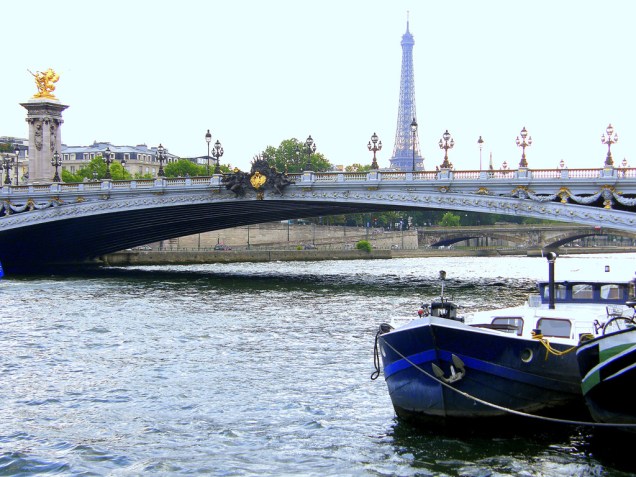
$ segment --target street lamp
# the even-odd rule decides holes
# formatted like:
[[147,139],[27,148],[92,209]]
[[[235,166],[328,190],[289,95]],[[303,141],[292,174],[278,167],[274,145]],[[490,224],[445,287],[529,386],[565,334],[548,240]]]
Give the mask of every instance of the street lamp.
[[479,138],[477,142],[479,146],[479,169],[481,172],[482,168],[482,148],[484,141],[480,135]]
[[311,153],[316,151],[316,144],[315,144],[313,139],[312,139],[311,135],[309,135],[305,143],[305,145],[307,149],[307,155],[308,153],[307,162],[305,168],[306,171],[311,171],[312,169],[311,158]]
[[527,131],[524,126],[520,133],[521,139],[517,135],[516,142],[517,146],[522,147],[522,157],[518,167],[522,168],[527,168],[528,166],[525,153],[525,148],[532,144],[532,138],[529,136]]
[[220,166],[220,157],[222,157],[224,153],[224,150],[219,141],[220,140],[217,140],[214,145],[214,150],[212,154],[216,161],[215,169],[214,173],[216,174],[220,174],[221,173]]
[[125,179],[126,168],[125,170],[126,163],[125,156],[124,158],[122,158],[120,162],[121,162],[122,170],[122,180],[126,180]]
[[61,160],[60,156],[56,150],[53,155],[52,159],[51,160],[51,165],[55,167],[55,174],[53,178],[53,182],[61,182],[60,177],[58,173],[58,169],[61,165]]
[[604,134],[601,135],[601,142],[608,145],[608,150],[605,162],[605,166],[613,166],[613,161],[611,153],[611,145],[618,141],[618,137],[617,133],[614,133],[614,128],[610,123],[606,129],[606,135]]
[[372,170],[377,170],[379,168],[376,157],[376,152],[382,150],[382,143],[379,139],[376,133],[374,132],[368,144],[368,150],[373,152],[373,159],[371,167]]
[[5,156],[2,161],[3,166],[5,171],[5,177],[4,184],[11,185],[11,180],[10,176],[11,168],[12,168],[11,161],[8,156]]
[[159,170],[157,175],[160,177],[166,176],[165,175],[163,168],[163,161],[167,159],[166,158],[165,148],[160,144],[157,149],[157,159],[160,163]]
[[452,138],[450,133],[446,130],[439,142],[439,148],[445,150],[444,160],[440,167],[440,168],[445,169],[451,169],[452,167],[448,159],[448,150],[454,148],[454,139]]
[[208,128],[206,135],[205,134],[205,139],[207,143],[208,150],[207,157],[207,171],[208,177],[210,174],[210,144],[212,136]]
[[110,165],[113,161],[111,159],[111,152],[108,146],[105,151],[102,153],[103,157],[104,160],[106,164],[106,168],[105,179],[111,179],[110,166]]
[[412,160],[412,170],[414,173],[416,169],[415,166],[415,142],[418,125],[416,121],[415,117],[413,117],[413,120],[410,126],[412,133],[412,155],[413,153]]
[[17,144],[16,144],[14,149],[15,155],[15,173],[16,185],[19,185],[19,156],[20,150]]

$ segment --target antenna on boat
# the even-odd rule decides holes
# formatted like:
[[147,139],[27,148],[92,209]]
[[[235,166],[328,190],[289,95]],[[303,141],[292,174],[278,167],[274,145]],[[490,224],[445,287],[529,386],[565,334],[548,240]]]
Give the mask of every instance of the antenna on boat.
[[546,256],[549,266],[549,309],[555,309],[555,284],[554,269],[554,265],[557,255],[555,252],[547,252]]
[[440,270],[439,273],[439,277],[442,282],[441,293],[441,301],[443,304],[444,300],[444,286],[446,277],[446,273],[444,270]]

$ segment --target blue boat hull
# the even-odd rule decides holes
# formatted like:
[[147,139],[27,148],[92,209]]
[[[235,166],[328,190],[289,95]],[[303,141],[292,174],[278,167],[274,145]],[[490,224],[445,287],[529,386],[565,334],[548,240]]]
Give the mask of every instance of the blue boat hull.
[[[416,321],[409,327],[395,330],[379,337],[379,342],[385,377],[394,408],[398,416],[411,420],[432,421],[447,424],[468,419],[493,418],[508,418],[515,415],[513,411],[547,416],[554,415],[564,418],[588,418],[580,390],[580,379],[575,353],[571,352],[560,356],[548,353],[540,341],[524,339],[513,334],[489,332],[451,321],[422,319]],[[452,359],[453,354],[463,362],[465,375],[455,382],[445,384],[433,374],[433,363],[442,369],[446,378],[452,375],[451,366],[457,372]],[[562,352],[567,346],[551,345]]]
[[636,424],[636,409],[631,398],[636,378],[636,329],[631,328],[594,339],[580,346],[577,351],[577,355],[582,381],[582,391],[587,405],[594,420],[598,422],[624,424]]

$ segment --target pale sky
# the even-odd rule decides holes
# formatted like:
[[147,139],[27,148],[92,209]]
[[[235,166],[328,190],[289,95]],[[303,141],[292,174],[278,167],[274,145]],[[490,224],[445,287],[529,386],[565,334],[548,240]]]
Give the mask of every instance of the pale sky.
[[54,94],[69,107],[63,114],[62,141],[68,145],[90,145],[95,139],[117,145],[162,144],[172,153],[186,157],[207,154],[206,129],[223,144],[225,154],[221,161],[248,171],[253,155],[292,137],[303,141],[311,134],[319,150],[333,164],[371,163],[372,156],[365,146],[375,131],[385,146],[378,155],[380,167],[388,167],[396,133],[402,52],[400,44],[410,10],[410,30],[416,40],[413,52],[419,137],[426,170],[432,170],[444,159],[437,143],[447,128],[456,142],[448,156],[457,169],[479,169],[478,137],[485,139],[482,160],[485,169],[490,152],[496,168],[505,160],[516,168],[522,154],[514,139],[525,126],[534,141],[526,152],[530,168],[555,168],[562,158],[568,167],[602,167],[607,150],[599,138],[611,122],[620,138],[612,148],[616,165],[625,158],[636,167],[636,105],[634,60],[636,0],[439,1],[423,0],[199,0],[19,1],[3,2],[3,46],[0,135],[27,137],[26,110],[20,106],[37,92],[31,72],[52,68],[61,75]]

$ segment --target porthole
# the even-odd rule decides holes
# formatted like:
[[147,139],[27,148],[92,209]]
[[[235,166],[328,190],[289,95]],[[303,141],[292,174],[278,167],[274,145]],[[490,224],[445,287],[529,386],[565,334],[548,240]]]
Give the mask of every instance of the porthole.
[[533,353],[531,349],[525,349],[521,354],[521,358],[524,363],[528,363],[532,361],[533,357]]

